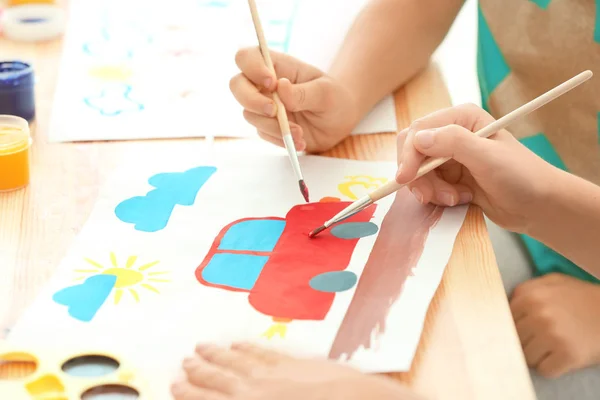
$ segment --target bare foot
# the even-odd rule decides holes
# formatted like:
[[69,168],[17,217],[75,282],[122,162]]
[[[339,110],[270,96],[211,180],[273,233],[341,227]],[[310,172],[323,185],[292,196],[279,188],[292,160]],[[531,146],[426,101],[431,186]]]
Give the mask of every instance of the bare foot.
[[365,375],[354,369],[327,360],[299,359],[249,344],[236,344],[229,349],[210,345],[198,345],[195,356],[184,359],[183,366],[186,378],[172,385],[172,392],[175,400],[357,400],[361,399],[378,400],[390,399],[399,400],[416,400],[423,399],[403,386],[389,379],[377,376]]

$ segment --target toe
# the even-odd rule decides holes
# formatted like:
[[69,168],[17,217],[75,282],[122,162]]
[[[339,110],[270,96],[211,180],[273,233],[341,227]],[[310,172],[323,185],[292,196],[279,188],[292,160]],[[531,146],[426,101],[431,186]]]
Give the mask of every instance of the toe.
[[260,363],[253,357],[249,355],[233,349],[230,349],[208,344],[208,345],[201,344],[196,347],[196,353],[208,362],[227,370],[244,375],[250,375],[254,369],[260,366]]
[[240,353],[266,364],[275,364],[290,359],[290,357],[286,355],[276,351],[257,346],[251,343],[237,343],[232,345],[232,349]]
[[194,357],[184,360],[183,365],[184,370],[190,383],[198,387],[215,391],[227,394],[232,394],[239,390],[241,384],[241,380],[240,376],[231,371],[209,362],[200,357]]
[[175,400],[227,400],[229,397],[220,393],[197,387],[193,385],[186,381],[179,381],[181,382],[174,383],[171,387],[171,392]]

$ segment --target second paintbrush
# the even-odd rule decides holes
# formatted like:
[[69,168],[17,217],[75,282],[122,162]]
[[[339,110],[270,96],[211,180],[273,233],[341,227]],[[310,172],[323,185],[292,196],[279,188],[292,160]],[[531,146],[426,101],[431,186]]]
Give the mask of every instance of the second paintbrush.
[[[277,117],[285,147],[288,153],[290,161],[298,182],[300,190],[306,202],[309,202],[309,192],[303,177],[296,149],[292,138],[291,131],[285,107],[279,97],[278,93],[274,91],[273,97],[277,110]],[[275,70],[264,35],[261,23],[258,14],[256,4],[254,0],[248,0],[253,22],[259,43],[260,50],[268,69],[275,77]]]
[[[483,138],[487,138],[496,132],[507,127],[508,125],[543,106],[551,101],[573,89],[586,81],[592,77],[592,72],[588,70],[583,72],[534,99],[476,132],[474,134]],[[357,213],[379,200],[403,188],[407,184],[400,184],[393,180],[384,186],[361,198],[356,201],[319,227],[309,233],[309,237],[313,238],[331,226]],[[415,177],[411,182],[431,171],[450,160],[450,158],[428,158],[420,167]]]

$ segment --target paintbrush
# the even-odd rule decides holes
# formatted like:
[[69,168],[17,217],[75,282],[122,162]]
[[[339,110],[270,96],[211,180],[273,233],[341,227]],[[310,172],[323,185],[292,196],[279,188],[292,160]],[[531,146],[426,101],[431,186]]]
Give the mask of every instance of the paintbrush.
[[[533,100],[513,111],[474,133],[483,138],[487,138],[500,130],[505,128],[516,120],[525,116],[573,89],[586,81],[592,77],[592,72],[588,70],[583,72],[552,89]],[[443,164],[451,158],[429,158],[423,162],[418,171],[415,178],[405,184],[400,184],[393,180],[356,201],[319,227],[309,233],[309,237],[313,238],[320,233],[331,226],[357,213],[377,201],[395,192]]]
[[[308,189],[304,181],[296,149],[292,138],[291,131],[285,107],[282,102],[276,90],[273,94],[273,98],[277,108],[277,117],[284,143],[286,149],[295,174],[299,184],[300,190],[306,202],[309,202],[309,194]],[[259,18],[256,4],[254,0],[248,0],[248,2],[257,37],[258,37],[260,51],[268,68],[274,76],[276,75],[274,67],[264,35],[261,23]]]

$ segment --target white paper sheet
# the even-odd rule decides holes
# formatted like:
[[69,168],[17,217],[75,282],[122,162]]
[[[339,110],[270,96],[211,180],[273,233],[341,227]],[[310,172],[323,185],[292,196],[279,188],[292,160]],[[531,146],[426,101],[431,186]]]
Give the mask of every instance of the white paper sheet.
[[[362,273],[382,235],[382,223],[394,201],[393,196],[379,201],[371,221],[381,229],[378,233],[358,240],[345,269],[356,274],[359,283],[336,294],[323,319],[294,320],[287,324],[285,337],[275,336],[269,340],[262,336],[273,324],[272,318],[256,310],[249,302],[249,294],[205,285],[196,278],[196,270],[211,251],[212,242],[226,225],[243,218],[285,217],[290,208],[303,203],[286,156],[267,151],[250,156],[230,149],[227,154],[211,151],[200,153],[191,150],[174,160],[136,160],[119,170],[103,190],[91,215],[54,276],[11,330],[9,340],[39,343],[54,347],[78,344],[114,349],[151,376],[159,378],[153,390],[167,398],[169,384],[178,372],[182,358],[191,353],[196,342],[215,342],[225,344],[239,340],[248,340],[303,356],[327,357],[341,331],[340,327],[358,290],[364,295]],[[444,209],[441,217],[428,234],[421,255],[384,319],[385,331],[374,327],[368,348],[358,347],[349,360],[346,355],[338,359],[366,371],[403,371],[409,369],[420,337],[427,308],[439,283],[465,215],[466,207]],[[353,161],[312,156],[301,157],[304,175],[311,192],[311,202],[315,203],[324,197],[335,197],[347,202],[354,200],[346,194],[359,196],[374,189],[356,182],[376,182],[364,177],[383,178],[393,176],[396,164]],[[181,191],[182,185],[173,180],[152,179],[164,192],[144,199],[145,211],[136,228],[119,206],[127,199],[144,195],[155,188],[148,183],[149,178],[160,173],[179,173],[200,166],[217,168],[197,192]],[[89,282],[89,278],[106,279],[114,276],[121,280],[113,281],[89,321],[82,318],[103,290]],[[163,201],[178,201],[166,222],[157,223]],[[382,254],[397,251],[402,247],[390,237]],[[366,304],[380,295],[366,292]],[[335,259],[328,248],[325,256],[328,263]],[[231,279],[237,279],[247,272],[238,270]],[[265,238],[264,231],[250,236]],[[307,253],[302,249],[297,257],[305,257]],[[314,261],[325,257],[321,254],[310,259]],[[418,236],[415,232],[407,232],[407,237]],[[259,274],[254,287],[264,278]],[[397,265],[385,266],[393,270]],[[70,314],[66,305],[73,307]],[[310,297],[301,301],[310,303]]]
[[[229,80],[240,71],[235,64],[235,53],[239,48],[258,44],[246,0],[177,0],[166,6],[163,2],[135,0],[73,1],[65,39],[50,129],[50,141],[124,140],[132,139],[217,136],[244,137],[255,135],[255,129],[242,117],[242,108],[230,92]],[[258,0],[257,5],[270,49],[286,52],[326,70],[352,22],[354,16],[367,0],[322,2],[315,0]],[[396,131],[396,121],[393,97],[387,96],[353,131],[361,134]]]

